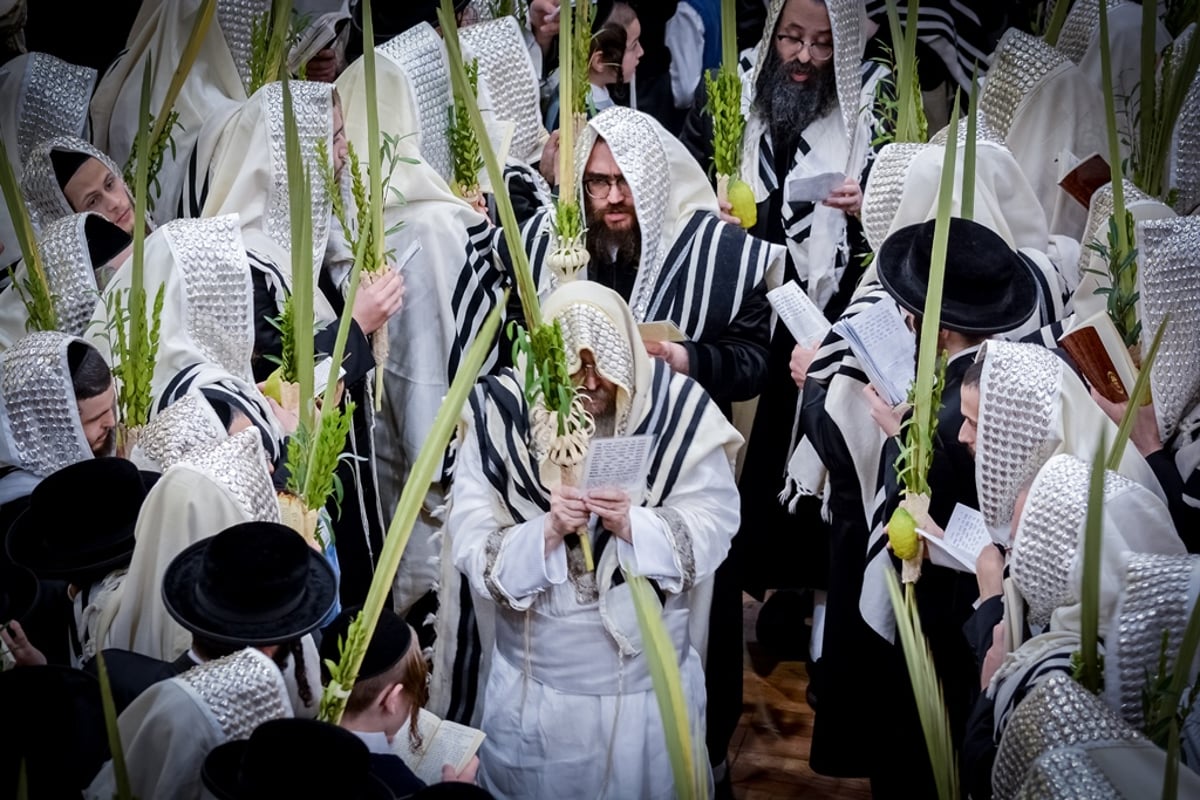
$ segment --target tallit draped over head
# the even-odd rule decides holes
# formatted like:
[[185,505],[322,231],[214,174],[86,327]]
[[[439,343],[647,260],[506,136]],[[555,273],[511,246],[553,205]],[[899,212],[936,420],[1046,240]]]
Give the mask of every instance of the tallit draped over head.
[[[88,120],[87,111],[97,73],[93,69],[68,63],[48,54],[33,52],[19,55],[0,67],[0,132],[14,174],[20,179],[25,161],[35,146],[46,140],[60,135],[78,137],[86,136]],[[0,215],[0,243],[4,247],[0,257],[0,266],[11,263],[21,256],[18,242],[9,214]]]
[[[158,177],[162,190],[154,206],[155,221],[163,223],[177,216],[183,178],[202,128],[215,117],[226,117],[247,99],[249,92],[253,25],[259,23],[272,6],[270,0],[218,0],[216,14],[172,110],[179,114],[178,126],[172,133],[175,147],[166,150]],[[174,0],[145,5],[126,43],[126,51],[101,79],[91,105],[95,144],[122,164],[129,157],[136,139],[143,71],[148,58],[152,63],[150,109],[158,115],[202,4],[201,0]]]
[[[292,281],[290,201],[283,117],[283,91],[281,82],[264,85],[222,127],[208,171],[208,184],[201,217],[237,214],[245,249],[249,252],[251,267],[264,272],[281,308]],[[325,297],[315,289],[326,251],[331,226],[332,200],[326,190],[317,148],[320,141],[332,158],[333,124],[332,84],[296,81],[289,82],[302,156],[309,175],[311,191],[313,252],[311,258],[316,316],[319,323],[330,323],[335,316]]]
[[[835,54],[828,67],[834,71],[837,94],[837,110],[813,121],[800,135],[811,145],[819,141],[819,148],[797,153],[789,163],[789,176],[806,177],[828,172],[840,172],[859,180],[872,154],[871,143],[875,122],[873,113],[876,85],[886,72],[882,67],[864,69],[863,56],[867,39],[865,6],[860,0],[826,0],[824,4],[830,19]],[[808,227],[807,236],[789,235],[787,246],[793,262],[807,281],[808,295],[822,308],[835,293],[840,275],[837,266],[849,257],[845,213],[817,203],[808,215],[799,219],[790,204],[783,203],[784,229],[799,232]],[[771,0],[762,38],[756,48],[742,57],[742,112],[748,123],[743,138],[740,178],[750,186],[758,203],[765,201],[771,192],[784,186],[787,175],[775,175],[775,158],[769,125],[756,104],[757,82],[771,48],[775,47],[775,34],[786,0]]]
[[0,462],[18,467],[39,477],[45,477],[62,468],[93,457],[79,416],[68,358],[68,348],[74,343],[84,344],[80,338],[52,331],[31,333],[5,352],[0,365]]
[[[717,198],[698,163],[680,143],[647,114],[622,107],[613,107],[591,119],[581,134],[574,158],[583,204],[582,185],[587,163],[598,141],[605,141],[630,188],[641,234],[640,261],[629,305],[635,319],[642,321],[672,319],[693,341],[717,334],[734,319],[746,295],[783,260],[782,248],[766,244],[717,219]],[[548,216],[539,224],[548,229]]]
[[[1062,453],[1048,461],[1038,474],[1029,491],[1010,554],[1010,574],[1014,585],[1028,607],[1027,622],[1036,629],[1045,629],[1006,655],[988,690],[995,700],[993,723],[996,734],[1004,731],[1024,695],[1056,673],[1071,673],[1073,654],[1080,649],[1083,624],[1083,554],[1092,464]],[[1132,553],[1174,555],[1186,552],[1165,505],[1150,491],[1114,472],[1106,471],[1103,492],[1098,600],[1101,640],[1107,643],[1118,632],[1110,623],[1122,591],[1126,562]]]
[[1103,114],[1103,98],[1096,85],[1064,55],[1041,39],[1013,28],[1007,31],[997,46],[979,97],[979,117],[998,134],[1012,151],[1021,170],[1031,185],[1044,211],[1052,233],[1078,238],[1086,219],[1086,210],[1058,185],[1059,178],[1075,165],[1063,159],[1085,158],[1095,152],[1107,152]]
[[[212,388],[221,398],[243,412],[261,433],[272,460],[278,457],[283,436],[265,399],[254,385],[250,364],[255,342],[250,271],[235,214],[211,218],[174,220],[158,230],[146,240],[144,279],[151,301],[161,285],[164,298],[157,356],[151,387],[157,412],[184,393]],[[97,346],[104,346],[101,338],[108,321],[108,307],[114,295],[130,290],[131,273],[124,269],[115,275],[95,309]]]
[[[130,650],[158,659],[173,660],[189,648],[192,636],[169,615],[162,600],[162,578],[170,562],[188,546],[237,524],[253,521],[279,522],[278,504],[260,437],[251,429],[220,441],[195,444],[186,452],[169,460],[163,475],[148,494],[140,512],[135,529],[136,542],[129,568],[119,593],[110,603],[101,624],[107,632],[104,646]],[[171,407],[193,408],[192,423],[202,411],[197,407],[205,401],[188,398]],[[189,421],[176,412],[174,422],[186,425]]]
[[[68,201],[56,175],[52,153],[60,152],[77,154],[97,159],[115,176],[123,181],[121,168],[108,156],[86,141],[70,136],[57,136],[42,142],[33,148],[26,160],[21,180],[21,187],[34,224],[43,227],[56,220],[76,213]],[[127,185],[126,190],[132,203],[134,198]]]
[[[1116,439],[1116,427],[1091,398],[1084,383],[1051,352],[1037,345],[994,340],[987,342],[980,384],[976,447],[976,483],[981,511],[994,539],[1007,544],[1008,528],[1020,488],[1056,453],[1067,453],[1090,459],[1095,456],[1102,437],[1109,444]],[[1151,469],[1134,449],[1126,448],[1118,472],[1149,489],[1161,500],[1161,489]]]

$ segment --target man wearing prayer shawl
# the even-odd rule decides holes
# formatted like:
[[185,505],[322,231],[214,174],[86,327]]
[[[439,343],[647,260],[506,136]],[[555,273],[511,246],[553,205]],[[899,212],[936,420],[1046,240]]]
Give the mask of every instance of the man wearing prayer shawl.
[[[494,636],[483,699],[482,729],[488,735],[480,754],[482,784],[497,797],[552,798],[571,796],[665,798],[675,796],[659,713],[625,575],[627,569],[651,578],[664,602],[663,618],[679,659],[697,765],[708,763],[702,750],[705,700],[699,641],[707,616],[693,588],[708,578],[724,557],[738,518],[731,462],[741,439],[696,382],[647,357],[632,313],[617,294],[587,281],[560,288],[543,306],[544,319],[562,324],[568,366],[598,430],[616,436],[653,435],[646,492],[635,499],[616,489],[585,492],[558,484],[560,471],[547,460],[546,444],[536,436],[520,373],[508,369],[478,385],[464,416],[447,528],[456,565],[469,580],[476,608],[493,617]],[[587,573],[578,545],[563,538],[583,525],[593,543],[597,571]]]
[[[14,175],[20,178],[25,160],[34,147],[43,141],[59,135],[79,137],[86,135],[88,123],[88,105],[96,78],[96,70],[68,63],[48,54],[34,52],[20,55],[0,66],[0,132]],[[0,267],[6,268],[21,257],[19,244],[9,213],[0,214]]]
[[[1050,459],[1016,501],[1009,565],[1010,577],[1005,592],[1005,627],[1013,633],[1013,649],[980,675],[983,692],[976,704],[963,753],[966,783],[972,787],[1003,771],[991,770],[996,748],[1024,697],[1057,674],[1074,672],[1072,661],[1081,646],[1081,598],[1083,547],[1091,467],[1089,462],[1063,453]],[[1164,505],[1152,492],[1115,472],[1105,473],[1099,581],[1099,635],[1107,648],[1116,638],[1117,629],[1110,626],[1121,595],[1126,560],[1133,554],[1181,555],[1184,551]],[[1029,638],[1026,628],[1042,632]]]
[[[628,304],[638,323],[669,320],[688,338],[683,342],[646,342],[648,352],[699,383],[728,417],[732,402],[753,399],[766,382],[770,311],[765,296],[764,275],[781,267],[784,249],[750,236],[738,227],[719,219],[716,197],[693,157],[649,115],[615,106],[588,121],[576,149],[576,172],[587,220],[588,278],[615,290]],[[742,626],[741,595],[735,558],[723,564],[713,587],[710,659],[708,664],[710,748],[716,764],[721,763],[741,712],[742,659],[738,657]],[[557,280],[547,268],[546,258],[551,248],[549,208],[536,215],[525,227],[526,248],[543,287]]]
[[[757,223],[751,232],[767,241],[787,245],[788,257],[784,271],[768,273],[768,289],[795,280],[832,320],[844,309],[861,273],[857,256],[865,251],[858,216],[876,131],[875,93],[887,70],[873,59],[879,46],[870,36],[863,3],[852,0],[771,0],[759,45],[741,55],[742,111],[746,120],[739,177],[751,187],[757,207]],[[759,397],[740,481],[743,521],[734,554],[743,553],[742,587],[759,596],[768,588],[826,588],[828,555],[819,502],[806,497],[788,509],[779,500],[786,487],[786,466],[796,438],[798,391],[788,368],[797,343],[783,324],[772,330],[766,382]],[[681,138],[712,176],[712,118],[706,110],[707,92],[702,84]],[[830,172],[849,176],[826,197],[789,203],[785,186],[790,178],[813,178]],[[780,592],[775,602],[785,602],[788,596]]]

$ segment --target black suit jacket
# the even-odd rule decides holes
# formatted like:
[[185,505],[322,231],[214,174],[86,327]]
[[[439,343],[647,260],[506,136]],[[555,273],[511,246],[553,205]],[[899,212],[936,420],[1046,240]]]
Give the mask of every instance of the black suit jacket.
[[[121,713],[140,694],[155,683],[175,677],[196,665],[186,652],[174,661],[164,661],[130,651],[115,649],[105,649],[103,653],[117,713]],[[97,675],[96,659],[92,658],[83,668],[88,674]]]

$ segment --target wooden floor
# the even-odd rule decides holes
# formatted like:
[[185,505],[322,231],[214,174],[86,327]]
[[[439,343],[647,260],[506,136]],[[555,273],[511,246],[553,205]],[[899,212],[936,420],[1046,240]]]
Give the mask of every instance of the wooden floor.
[[[805,701],[807,678],[803,662],[781,662],[764,679],[747,666],[744,675],[743,712],[731,744],[729,761],[735,797],[739,800],[767,800],[831,798],[847,800],[869,800],[871,794],[868,781],[832,778],[818,775],[809,768],[808,761],[811,742],[813,713]],[[748,649],[756,648],[754,624],[759,604],[751,598],[744,597],[744,626]]]

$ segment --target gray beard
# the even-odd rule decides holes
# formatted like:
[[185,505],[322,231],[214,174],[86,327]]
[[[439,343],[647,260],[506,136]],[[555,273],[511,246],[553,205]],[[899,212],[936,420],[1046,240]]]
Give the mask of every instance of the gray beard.
[[594,418],[595,427],[594,436],[599,437],[612,437],[615,433],[615,411],[611,410],[601,415]]

